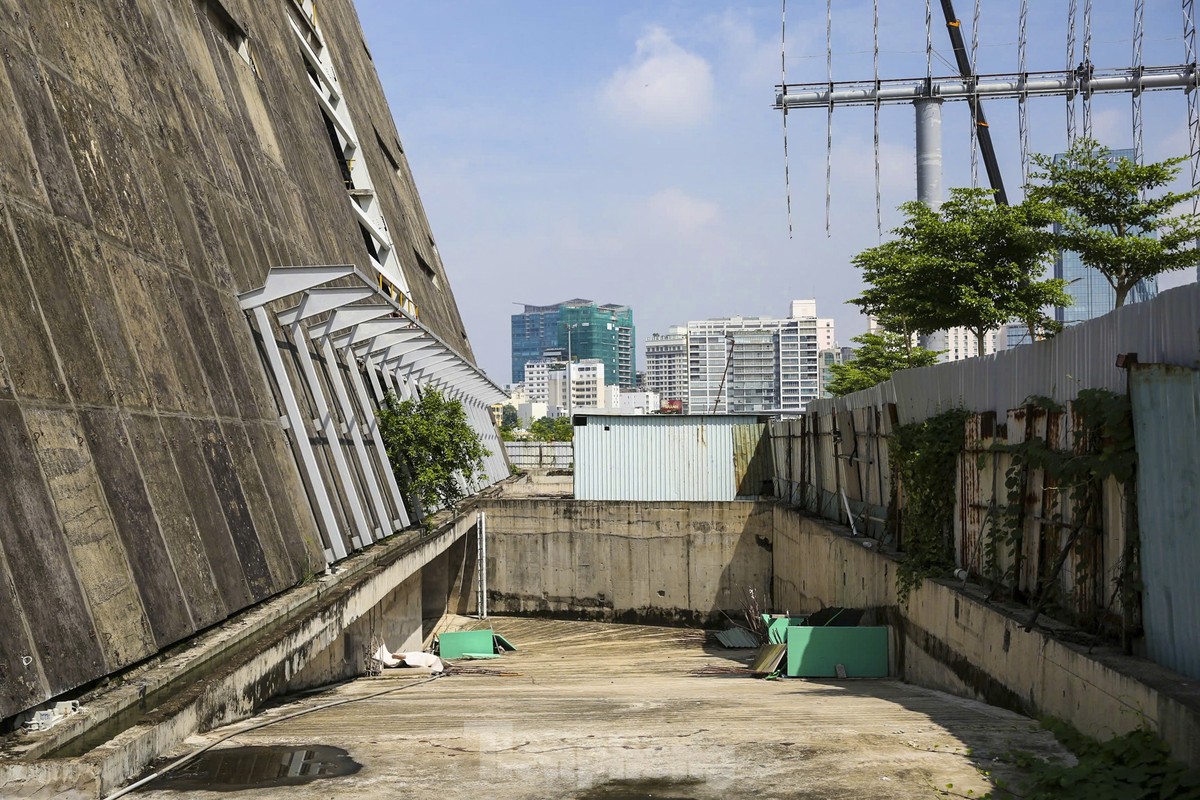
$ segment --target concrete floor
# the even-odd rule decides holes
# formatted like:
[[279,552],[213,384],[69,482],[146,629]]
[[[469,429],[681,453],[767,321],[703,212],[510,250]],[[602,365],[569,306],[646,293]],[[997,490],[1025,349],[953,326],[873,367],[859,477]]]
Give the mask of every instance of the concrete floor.
[[[888,680],[810,681],[795,679],[766,681],[738,675],[695,673],[704,668],[741,666],[753,653],[706,646],[703,632],[679,629],[493,617],[489,624],[521,649],[498,660],[460,663],[506,673],[451,675],[413,688],[313,713],[238,735],[220,748],[251,745],[324,745],[344,748],[363,768],[353,775],[319,779],[304,785],[241,791],[256,798],[408,797],[569,798],[584,800],[627,798],[880,798],[979,797],[992,788],[988,773],[1005,777],[1008,767],[996,757],[1018,750],[1048,755],[1062,752],[1053,739],[1028,718],[982,704]],[[272,709],[248,722],[188,741],[193,748],[239,728],[333,701],[366,696],[422,678],[420,670],[395,669]],[[149,786],[139,796],[178,800],[182,793]],[[187,790],[187,797],[229,798],[230,793]],[[479,623],[458,618],[453,627],[477,627]]]

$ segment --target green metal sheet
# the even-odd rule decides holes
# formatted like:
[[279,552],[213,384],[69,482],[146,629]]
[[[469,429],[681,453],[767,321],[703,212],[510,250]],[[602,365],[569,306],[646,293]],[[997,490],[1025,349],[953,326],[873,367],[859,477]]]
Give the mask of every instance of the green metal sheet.
[[490,629],[484,630],[449,632],[441,634],[438,639],[439,645],[439,655],[443,658],[461,658],[467,653],[494,653],[494,632]]
[[462,653],[462,658],[469,660],[483,660],[500,658],[500,655],[495,653],[469,653]]
[[764,621],[767,625],[768,639],[769,643],[780,644],[786,643],[787,627],[800,626],[806,622],[806,617],[800,616],[787,616],[763,615]]
[[499,633],[494,633],[494,640],[496,651],[515,651],[518,649]]
[[836,665],[844,666],[846,677],[863,678],[879,678],[888,676],[888,627],[822,627],[792,626],[787,629],[787,676],[792,677],[837,677]]

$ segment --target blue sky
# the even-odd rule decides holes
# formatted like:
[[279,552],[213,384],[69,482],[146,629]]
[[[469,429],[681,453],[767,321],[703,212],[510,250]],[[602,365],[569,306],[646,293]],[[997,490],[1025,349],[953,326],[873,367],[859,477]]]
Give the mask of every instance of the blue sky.
[[[633,306],[639,342],[674,323],[732,314],[784,316],[792,298],[816,297],[819,315],[836,318],[841,344],[863,331],[866,323],[846,301],[862,288],[851,256],[876,242],[871,110],[842,108],[834,113],[830,235],[825,230],[826,119],[823,111],[795,111],[788,118],[793,233],[788,235],[781,114],[771,108],[780,74],[780,2],[641,0],[357,0],[360,17],[479,363],[497,383],[509,383],[509,319],[519,303],[547,304],[574,297]],[[884,230],[898,223],[895,206],[915,196],[912,108],[892,106],[881,113],[881,177]],[[881,76],[916,77],[925,75],[924,2],[881,0]],[[824,3],[790,0],[787,11],[787,80],[826,81]],[[872,78],[871,3],[836,0],[833,18],[834,80]],[[1155,160],[1187,152],[1185,99],[1175,91],[1145,96],[1145,157]],[[1094,0],[1092,60],[1098,68],[1130,65],[1133,0]],[[1016,71],[1017,3],[988,1],[980,25],[979,72]],[[1065,64],[1065,2],[1030,2],[1028,70],[1061,69]],[[1144,60],[1150,66],[1184,61],[1179,2],[1147,0]],[[945,105],[945,186],[970,185],[969,116],[964,104]],[[996,100],[986,106],[1010,197],[1021,183],[1016,103]],[[1064,100],[1030,102],[1031,151],[1056,153],[1065,146]],[[1132,145],[1130,99],[1114,96],[1093,100],[1096,137],[1116,148]],[[951,73],[952,52],[934,1],[934,75]],[[972,0],[957,0],[968,42]],[[1194,278],[1178,273],[1161,282],[1170,287]]]

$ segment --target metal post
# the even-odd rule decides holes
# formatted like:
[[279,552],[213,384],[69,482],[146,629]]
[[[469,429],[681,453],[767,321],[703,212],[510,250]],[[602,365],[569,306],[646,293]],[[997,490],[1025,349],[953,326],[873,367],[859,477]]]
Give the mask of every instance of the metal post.
[[922,98],[914,101],[916,120],[916,156],[917,200],[932,208],[938,208],[943,200],[942,187],[942,138],[941,133],[942,123],[941,106],[943,101],[939,98]]
[[486,523],[486,512],[481,511],[479,514],[479,537],[481,549],[480,569],[481,591],[481,616],[486,619],[488,615],[487,572],[487,546]]

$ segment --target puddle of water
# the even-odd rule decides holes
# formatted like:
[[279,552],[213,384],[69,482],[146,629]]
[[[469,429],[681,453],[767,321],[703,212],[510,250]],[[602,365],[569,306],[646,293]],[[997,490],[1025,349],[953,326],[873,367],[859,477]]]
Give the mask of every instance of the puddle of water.
[[613,780],[592,787],[580,794],[574,796],[572,800],[697,800],[689,791],[701,785],[703,781],[691,778],[680,779],[659,778],[661,779],[627,779]]
[[238,791],[304,784],[318,779],[350,775],[358,772],[362,766],[351,759],[347,751],[334,747],[314,745],[310,746],[248,746],[206,751],[188,764],[147,785],[145,790],[210,791]]

